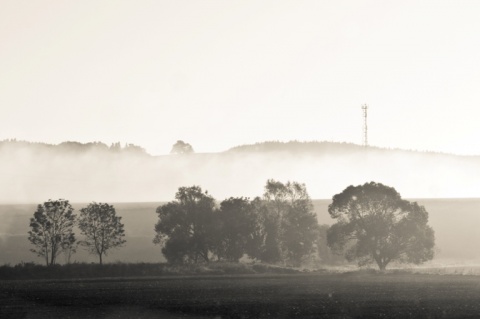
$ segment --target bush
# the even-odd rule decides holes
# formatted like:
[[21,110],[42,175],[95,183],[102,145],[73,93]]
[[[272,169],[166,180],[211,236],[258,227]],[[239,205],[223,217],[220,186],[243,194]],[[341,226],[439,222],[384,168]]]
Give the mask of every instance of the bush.
[[63,265],[44,266],[30,262],[26,263],[23,262],[14,266],[6,265],[0,266],[0,280],[53,279],[74,279],[97,278],[138,277],[172,276],[189,275],[195,276],[202,275],[230,275],[253,274],[263,274],[267,273],[280,274],[300,273],[297,269],[279,267],[266,264],[252,264],[221,262],[214,262],[206,264],[184,264],[178,265],[163,263],[108,263],[103,265],[91,263],[75,263]]

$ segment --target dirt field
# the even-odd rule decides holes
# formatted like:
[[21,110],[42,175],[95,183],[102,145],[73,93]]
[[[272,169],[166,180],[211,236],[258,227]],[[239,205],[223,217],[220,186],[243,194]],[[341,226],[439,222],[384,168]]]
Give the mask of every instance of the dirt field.
[[480,312],[480,276],[426,275],[399,273],[383,274],[357,273],[339,274],[314,273],[290,275],[261,275],[118,279],[51,281],[0,281],[0,318],[207,318],[454,318],[477,317]]

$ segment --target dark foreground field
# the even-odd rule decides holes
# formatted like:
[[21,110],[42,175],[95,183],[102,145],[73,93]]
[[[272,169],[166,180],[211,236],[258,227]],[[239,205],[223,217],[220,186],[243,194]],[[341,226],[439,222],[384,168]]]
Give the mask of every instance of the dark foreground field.
[[309,273],[309,274],[175,277],[155,278],[46,281],[0,281],[0,318],[460,318],[480,316],[480,276],[455,276],[421,275],[401,273],[393,274],[377,274],[355,273],[344,274]]

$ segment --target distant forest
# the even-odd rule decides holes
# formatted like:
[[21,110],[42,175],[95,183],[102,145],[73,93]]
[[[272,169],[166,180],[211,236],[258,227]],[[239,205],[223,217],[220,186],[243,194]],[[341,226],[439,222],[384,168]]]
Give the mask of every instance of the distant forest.
[[[56,145],[13,140],[0,141],[0,187],[4,190],[0,196],[0,203],[33,203],[49,198],[68,198],[73,202],[90,201],[93,197],[112,202],[120,201],[143,202],[165,200],[182,185],[202,185],[218,197],[243,196],[254,196],[258,188],[269,178],[300,181],[308,186],[314,199],[329,198],[334,192],[348,184],[359,184],[374,180],[389,185],[395,185],[404,196],[412,198],[458,198],[479,197],[480,181],[480,156],[460,156],[448,154],[369,147],[348,143],[326,142],[274,141],[238,146],[216,153],[204,153],[188,141],[172,141],[170,154],[154,156],[138,145],[118,142],[110,145],[100,142],[83,143],[68,141]],[[130,188],[132,184],[136,185],[135,192]]]
[[[257,153],[282,152],[308,154],[354,152],[365,151],[365,147],[358,144],[343,142],[313,141],[298,141],[294,140],[289,142],[273,141],[260,142],[253,144],[247,144],[235,146],[221,153]],[[77,152],[98,151],[102,152],[119,153],[123,152],[131,154],[132,153],[151,156],[143,147],[129,143],[121,144],[120,142],[112,143],[110,146],[102,142],[97,141],[84,143],[73,141],[66,141],[59,144],[51,144],[40,142],[32,142],[13,139],[0,140],[0,150],[5,146],[11,146],[19,148],[28,148],[34,150],[49,150],[59,152]],[[458,156],[452,154],[437,152],[384,148],[372,146],[368,146],[368,151],[377,151],[426,154],[430,154]],[[460,156],[463,157],[480,157],[480,156]]]
[[116,153],[123,152],[142,154],[148,155],[144,148],[133,144],[125,143],[123,147],[120,142],[112,143],[109,147],[107,144],[100,142],[93,142],[83,143],[72,141],[66,141],[56,145],[47,143],[37,142],[19,141],[15,139],[9,139],[0,141],[0,151],[5,146],[13,146],[19,148],[27,148],[35,150],[49,150],[59,152],[78,152],[95,151]]

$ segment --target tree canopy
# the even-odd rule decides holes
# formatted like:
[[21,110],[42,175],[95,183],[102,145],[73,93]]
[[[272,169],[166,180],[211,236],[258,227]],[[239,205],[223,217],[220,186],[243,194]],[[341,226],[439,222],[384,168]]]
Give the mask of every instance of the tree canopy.
[[219,259],[236,262],[248,251],[248,247],[251,242],[256,227],[257,217],[255,202],[250,201],[248,198],[241,197],[235,198],[232,197],[221,202],[220,207],[216,212],[215,217],[215,230],[217,238],[214,247],[214,252]]
[[188,143],[183,142],[185,141],[179,140],[172,146],[171,152],[169,153],[174,154],[187,154],[194,153],[193,147]]
[[264,199],[265,211],[264,209],[265,238],[263,255],[261,259],[268,262],[281,262],[295,266],[299,266],[302,262],[303,258],[312,254],[315,248],[315,243],[318,238],[318,222],[315,214],[313,210],[313,205],[306,188],[305,184],[301,184],[297,182],[290,182],[284,183],[270,179],[265,186]]
[[157,212],[159,219],[155,227],[156,235],[154,239],[154,243],[163,245],[162,252],[169,262],[175,263],[190,262],[209,262],[209,253],[213,246],[214,225],[213,221],[214,215],[215,200],[206,192],[203,192],[199,186],[194,186],[190,187],[180,187],[175,196],[176,200],[158,207]]
[[214,258],[236,262],[246,254],[253,259],[271,263],[282,263],[298,267],[307,256],[318,253],[317,244],[319,238],[319,228],[311,200],[308,195],[305,185],[294,182],[283,183],[268,179],[263,200],[258,197],[252,200],[242,197],[232,197],[223,201],[216,207],[215,200],[198,186],[180,187],[173,201],[156,208],[159,219],[155,227],[156,235],[153,242],[163,245],[162,252],[169,262],[207,262]]
[[347,187],[344,191],[333,196],[333,200],[328,209],[329,213],[337,222],[329,228],[327,237],[328,245],[337,252],[344,252],[348,261],[358,260],[359,266],[375,262],[382,271],[390,262],[395,261],[419,264],[433,258],[434,232],[428,224],[428,214],[424,207],[419,205],[415,202],[411,202],[402,199],[400,195],[394,188],[378,183],[372,182],[363,185]]
[[63,251],[70,250],[76,241],[73,229],[75,222],[75,217],[73,209],[68,200],[58,199],[60,200],[50,200],[38,205],[33,217],[30,220],[31,231],[28,232],[29,236],[28,238],[35,248],[30,250],[39,256],[44,257],[47,266],[55,264],[57,256]]
[[85,208],[81,208],[78,224],[78,226],[85,238],[81,243],[85,246],[90,253],[98,255],[100,264],[102,264],[102,257],[107,255],[108,251],[121,246],[126,242],[125,238],[124,226],[121,221],[121,217],[117,216],[114,206],[104,203],[91,203]]

